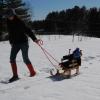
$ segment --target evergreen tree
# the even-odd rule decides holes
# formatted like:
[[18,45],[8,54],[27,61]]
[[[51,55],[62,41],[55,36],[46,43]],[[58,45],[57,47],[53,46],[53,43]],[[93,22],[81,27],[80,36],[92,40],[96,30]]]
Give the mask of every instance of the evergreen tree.
[[23,20],[28,22],[29,20],[30,22],[30,14],[28,12],[29,9],[25,7],[26,4],[21,1],[23,0],[4,0],[4,4],[6,5],[5,8],[6,10],[10,8],[15,10],[16,14]]
[[0,38],[1,40],[2,30],[3,26],[2,28],[3,24],[2,26],[3,19],[3,15],[2,17],[3,13],[2,10],[3,12],[3,0],[0,0]]
[[100,20],[99,22],[100,18],[99,12],[97,8],[91,8],[89,14],[89,29],[90,35],[100,37]]
[[1,39],[1,34],[5,34],[6,30],[6,13],[8,9],[14,9],[16,13],[20,18],[26,22],[29,22],[31,18],[30,13],[29,15],[28,10],[30,9],[26,8],[26,4],[21,1],[23,0],[0,0],[0,37]]

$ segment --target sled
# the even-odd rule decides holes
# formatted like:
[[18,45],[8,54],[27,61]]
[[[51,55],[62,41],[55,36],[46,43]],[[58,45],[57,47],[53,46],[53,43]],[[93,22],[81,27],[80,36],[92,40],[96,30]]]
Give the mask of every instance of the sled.
[[[79,69],[80,65],[76,62],[74,61],[70,64],[68,65],[70,66],[60,67],[58,70],[57,68],[55,73],[54,74],[54,70],[50,70],[51,77],[52,76],[58,76],[66,78],[72,78],[70,77],[75,76],[79,74]],[[74,70],[74,73],[71,72]]]

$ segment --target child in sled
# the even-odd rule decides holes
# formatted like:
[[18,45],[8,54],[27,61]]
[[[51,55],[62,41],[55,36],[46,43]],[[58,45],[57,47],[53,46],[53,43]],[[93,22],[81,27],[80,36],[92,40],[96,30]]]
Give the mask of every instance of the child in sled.
[[[80,49],[78,48],[76,48],[73,52],[73,53],[68,55],[62,56],[64,57],[60,60],[62,61],[59,65],[61,66],[63,70],[67,70],[65,69],[67,68],[73,67],[73,64],[79,65],[80,67],[81,63],[81,59],[82,53]],[[68,61],[63,61],[66,60]]]

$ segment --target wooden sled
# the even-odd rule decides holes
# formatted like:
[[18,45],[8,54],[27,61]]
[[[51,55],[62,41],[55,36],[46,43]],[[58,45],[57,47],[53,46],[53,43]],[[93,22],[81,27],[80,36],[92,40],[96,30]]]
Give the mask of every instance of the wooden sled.
[[[51,70],[50,73],[53,77],[53,75],[59,75],[62,76],[66,78],[71,78],[71,76],[75,76],[79,74],[79,69],[80,65],[76,62],[74,61],[70,64],[68,65],[70,66],[64,67],[59,68],[61,69],[57,69],[57,70],[56,74],[54,74]],[[75,71],[76,72],[72,73],[73,69]]]

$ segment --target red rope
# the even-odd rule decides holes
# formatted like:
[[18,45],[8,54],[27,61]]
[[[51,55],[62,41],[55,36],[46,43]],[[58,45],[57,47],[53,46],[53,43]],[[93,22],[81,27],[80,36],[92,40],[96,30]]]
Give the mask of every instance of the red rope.
[[[59,66],[59,62],[46,50],[40,45],[38,44],[47,58],[52,65],[56,68],[56,67],[50,59],[49,57],[50,56],[54,61],[58,63],[58,67]],[[48,55],[49,55],[49,56],[48,56]]]

